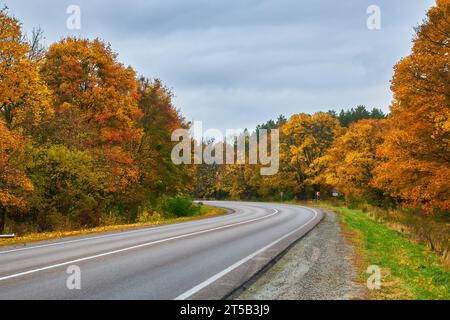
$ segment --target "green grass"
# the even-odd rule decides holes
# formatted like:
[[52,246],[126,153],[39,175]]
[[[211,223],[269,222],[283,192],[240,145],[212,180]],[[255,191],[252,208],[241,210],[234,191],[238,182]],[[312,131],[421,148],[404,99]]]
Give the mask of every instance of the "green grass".
[[352,234],[351,238],[356,244],[361,256],[359,281],[365,282],[368,276],[366,272],[368,265],[378,265],[382,270],[382,289],[370,291],[370,297],[376,299],[414,299],[423,300],[450,299],[450,271],[442,262],[437,255],[422,245],[414,243],[404,234],[389,229],[384,225],[371,219],[361,211],[338,207],[332,207],[338,214],[346,232]]

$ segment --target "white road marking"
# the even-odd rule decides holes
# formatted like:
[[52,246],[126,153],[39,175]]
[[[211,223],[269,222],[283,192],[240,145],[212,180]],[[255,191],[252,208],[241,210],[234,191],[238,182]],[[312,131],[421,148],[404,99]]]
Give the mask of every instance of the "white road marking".
[[112,251],[100,254],[77,259],[56,264],[11,275],[0,277],[0,281],[2,281],[27,275],[43,271],[60,267],[94,259],[115,254],[132,250],[153,245],[166,242],[184,238],[197,235],[211,232],[249,223],[269,218],[279,213],[278,209],[274,209],[274,212],[270,214],[263,217],[252,219],[245,221],[214,228],[191,233],[150,242],[117,250]]
[[218,216],[220,217],[215,217],[193,221],[183,223],[183,225],[179,224],[172,224],[153,227],[144,227],[138,230],[117,231],[121,233],[110,234],[99,236],[88,237],[80,239],[62,241],[40,245],[32,246],[21,248],[13,249],[5,251],[0,251],[0,255],[3,254],[24,251],[35,249],[43,248],[62,245],[99,239],[115,237],[124,236],[131,234],[147,232],[155,230],[166,229],[178,229],[184,226],[200,222],[208,222],[207,220],[213,219],[222,220],[221,218],[229,217],[227,216]]
[[304,228],[311,222],[317,218],[318,214],[316,210],[305,207],[301,207],[311,211],[314,213],[314,217],[309,220],[304,224],[300,227],[287,234],[271,243],[263,248],[255,252],[239,261],[222,271],[213,276],[196,286],[175,298],[174,300],[184,300],[190,297],[203,289],[224,276],[235,269],[247,262],[268,249],[297,232]]

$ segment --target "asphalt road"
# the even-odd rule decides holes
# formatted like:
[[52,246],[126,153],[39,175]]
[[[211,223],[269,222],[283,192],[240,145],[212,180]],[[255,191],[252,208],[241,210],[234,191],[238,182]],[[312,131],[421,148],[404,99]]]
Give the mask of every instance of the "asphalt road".
[[[312,229],[322,218],[322,213],[317,209],[281,204],[237,202],[206,202],[211,205],[224,207],[234,210],[232,214],[213,218],[171,225],[67,239],[51,242],[36,243],[25,246],[0,249],[0,299],[222,299],[258,272],[291,244]],[[79,268],[81,289],[68,289],[67,283],[76,284],[73,271]]]

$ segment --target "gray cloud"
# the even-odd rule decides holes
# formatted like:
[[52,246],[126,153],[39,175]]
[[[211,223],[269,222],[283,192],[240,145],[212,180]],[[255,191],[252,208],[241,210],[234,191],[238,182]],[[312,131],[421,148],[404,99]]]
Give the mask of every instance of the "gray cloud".
[[[32,1],[26,0],[5,1],[11,12],[23,21],[25,31],[39,25],[45,30],[48,44],[69,35],[94,38],[99,37],[111,43],[121,61],[132,66],[140,73],[150,77],[159,77],[174,90],[176,103],[188,120],[204,120],[207,126],[221,129],[251,127],[282,114],[289,116],[294,113],[352,107],[359,104],[387,108],[391,99],[389,84],[395,62],[409,53],[414,26],[422,20],[427,9],[434,4],[433,0],[414,1],[406,0],[347,0],[343,1],[323,0],[242,0],[238,1],[220,0],[164,0],[98,1],[76,0],[67,1],[53,0]],[[65,29],[66,9],[69,4],[78,4],[82,10],[82,30],[75,32]],[[380,5],[382,12],[382,30],[372,32],[366,28],[366,8],[372,4]]]

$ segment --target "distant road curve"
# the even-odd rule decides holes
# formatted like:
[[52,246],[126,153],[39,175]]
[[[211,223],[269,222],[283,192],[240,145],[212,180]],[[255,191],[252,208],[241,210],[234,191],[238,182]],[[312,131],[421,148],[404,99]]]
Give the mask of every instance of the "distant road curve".
[[[104,234],[79,237],[0,249],[0,299],[219,299],[223,299],[247,281],[289,246],[317,225],[323,217],[321,210],[305,207],[273,203],[229,202],[211,201],[206,204],[232,209],[233,213],[229,215],[177,224]],[[74,273],[67,273],[69,266],[79,266],[81,289],[68,289],[67,282],[74,284]]]

